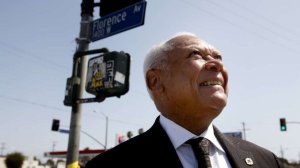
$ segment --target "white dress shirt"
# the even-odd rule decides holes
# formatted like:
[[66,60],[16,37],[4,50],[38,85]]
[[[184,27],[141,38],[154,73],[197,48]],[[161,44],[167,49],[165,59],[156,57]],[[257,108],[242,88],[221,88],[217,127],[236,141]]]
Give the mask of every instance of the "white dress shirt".
[[191,147],[189,144],[185,144],[186,141],[190,139],[200,137],[204,137],[210,141],[212,145],[210,147],[209,155],[212,166],[212,168],[231,168],[231,167],[225,152],[216,138],[214,134],[214,131],[211,123],[208,128],[208,129],[198,136],[190,132],[184,128],[178,125],[172,121],[162,115],[160,115],[160,123],[168,135],[175,149],[184,168],[197,168],[198,164]]

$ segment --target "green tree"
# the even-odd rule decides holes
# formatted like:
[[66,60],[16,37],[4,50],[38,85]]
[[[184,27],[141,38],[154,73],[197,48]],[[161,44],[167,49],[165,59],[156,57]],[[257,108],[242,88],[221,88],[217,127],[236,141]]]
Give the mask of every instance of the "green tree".
[[24,160],[25,160],[25,156],[22,153],[16,152],[9,154],[6,156],[5,163],[7,168],[21,168]]

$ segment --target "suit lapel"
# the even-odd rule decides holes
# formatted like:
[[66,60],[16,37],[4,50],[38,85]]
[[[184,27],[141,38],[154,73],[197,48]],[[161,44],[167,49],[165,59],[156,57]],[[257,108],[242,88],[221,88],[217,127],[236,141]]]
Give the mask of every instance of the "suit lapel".
[[237,141],[233,141],[233,140],[227,137],[223,134],[215,127],[214,128],[214,132],[216,137],[219,141],[221,145],[224,149],[231,165],[234,168],[244,168],[251,166],[251,168],[255,168],[256,167],[254,157],[251,152],[245,151],[239,148],[239,144]]
[[[146,132],[145,132],[154,145],[156,150],[156,159],[161,163],[165,163],[169,166],[167,167],[177,168],[181,168],[183,167],[177,154],[167,134],[162,127],[159,122],[159,117],[158,117],[155,122],[153,126]],[[239,141],[235,141],[234,139],[228,137],[223,134],[215,127],[214,128],[214,132],[216,137],[225,151],[232,168],[257,168],[257,166],[255,162],[253,154],[249,151],[242,150],[239,146]]]
[[169,138],[167,134],[160,124],[159,121],[159,117],[158,117],[155,122],[153,126],[146,132],[149,139],[151,139],[152,143],[154,144],[153,149],[155,149],[156,152],[155,155],[159,163],[167,164],[169,166],[167,167],[178,168],[183,168],[183,167],[178,156],[174,147]]

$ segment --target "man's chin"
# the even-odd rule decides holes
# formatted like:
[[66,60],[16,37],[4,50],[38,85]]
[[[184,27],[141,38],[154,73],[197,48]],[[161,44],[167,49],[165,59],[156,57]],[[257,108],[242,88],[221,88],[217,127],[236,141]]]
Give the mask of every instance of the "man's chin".
[[214,103],[212,104],[213,108],[217,111],[220,111],[221,114],[221,112],[225,107],[227,104],[227,95],[226,97],[222,97],[214,99],[213,101]]

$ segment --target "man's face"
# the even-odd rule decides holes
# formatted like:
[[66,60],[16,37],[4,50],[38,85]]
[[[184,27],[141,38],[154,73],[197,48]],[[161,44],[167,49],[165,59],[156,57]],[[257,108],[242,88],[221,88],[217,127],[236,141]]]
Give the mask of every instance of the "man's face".
[[207,117],[213,119],[220,113],[227,103],[227,86],[228,78],[226,70],[223,66],[220,53],[206,42],[198,40],[198,39],[192,36],[183,36],[169,41],[176,45],[175,49],[169,52],[169,62],[167,70],[163,75],[163,84],[165,87],[164,93],[168,101],[169,105],[173,106],[171,108],[174,113],[186,113],[182,115],[205,118]]

